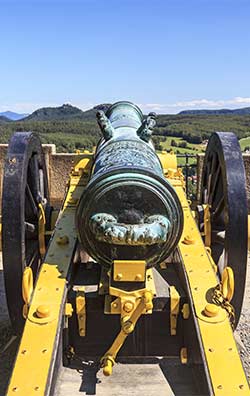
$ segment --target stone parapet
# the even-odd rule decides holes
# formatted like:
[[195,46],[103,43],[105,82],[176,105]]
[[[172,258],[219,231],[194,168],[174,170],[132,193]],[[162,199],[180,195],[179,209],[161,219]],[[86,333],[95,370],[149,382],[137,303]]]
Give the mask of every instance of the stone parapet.
[[[79,154],[75,153],[57,153],[56,148],[54,144],[45,144],[43,148],[45,156],[45,160],[48,171],[48,177],[51,201],[55,206],[60,206],[65,194],[66,186],[71,169],[76,164],[79,159]],[[248,204],[248,208],[250,209],[250,154],[243,154],[244,163],[246,172],[246,180]],[[2,184],[4,167],[4,163],[7,151],[8,144],[0,144],[0,201],[2,194]],[[201,176],[204,157],[204,154],[197,154],[197,185],[198,197],[200,192]]]

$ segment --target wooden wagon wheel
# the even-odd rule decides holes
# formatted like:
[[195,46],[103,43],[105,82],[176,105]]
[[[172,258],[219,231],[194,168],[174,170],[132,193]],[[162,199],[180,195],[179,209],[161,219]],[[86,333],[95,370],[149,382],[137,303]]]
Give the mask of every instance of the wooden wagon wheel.
[[201,190],[201,204],[208,204],[210,209],[211,233],[211,250],[213,258],[218,267],[218,274],[221,279],[224,267],[230,266],[234,273],[235,289],[233,298],[231,302],[235,309],[235,326],[238,323],[243,302],[245,286],[247,263],[247,252],[248,230],[247,222],[248,214],[247,208],[246,185],[244,164],[240,148],[237,137],[232,133],[217,132],[212,135],[209,141],[206,151],[204,160]]
[[[26,267],[31,267],[34,281],[35,281],[41,260],[41,256],[44,252],[44,235],[41,235],[42,218],[49,204],[49,199],[47,173],[44,158],[40,141],[37,135],[30,132],[20,132],[14,134],[9,143],[8,151],[4,170],[2,204],[2,238],[3,264],[6,295],[10,318],[13,328],[16,333],[21,333],[24,325],[23,310],[24,303],[23,298],[22,287],[23,273]],[[28,283],[30,288],[30,277]]]

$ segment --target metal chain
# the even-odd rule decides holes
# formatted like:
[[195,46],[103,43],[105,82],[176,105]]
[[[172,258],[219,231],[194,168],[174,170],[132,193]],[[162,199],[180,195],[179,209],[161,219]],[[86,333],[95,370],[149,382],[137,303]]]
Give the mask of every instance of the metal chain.
[[234,331],[235,325],[235,310],[234,308],[227,299],[223,296],[221,288],[221,286],[220,284],[215,288],[213,297],[212,299],[213,303],[220,306],[227,311],[232,328]]

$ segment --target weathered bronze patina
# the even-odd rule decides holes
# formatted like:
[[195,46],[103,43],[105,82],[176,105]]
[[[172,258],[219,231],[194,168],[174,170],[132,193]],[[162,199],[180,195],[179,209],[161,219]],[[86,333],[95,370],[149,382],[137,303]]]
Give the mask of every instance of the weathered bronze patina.
[[152,132],[155,125],[155,114],[151,113],[145,118],[139,108],[130,102],[117,102],[108,109],[106,113],[99,111],[96,116],[103,135],[97,147],[91,179],[79,203],[76,219],[80,239],[88,253],[100,263],[109,264],[116,259],[138,260],[142,259],[147,261],[148,265],[156,264],[166,258],[173,250],[179,240],[182,229],[182,210],[177,196],[173,188],[164,177],[161,164],[155,151],[151,138]]

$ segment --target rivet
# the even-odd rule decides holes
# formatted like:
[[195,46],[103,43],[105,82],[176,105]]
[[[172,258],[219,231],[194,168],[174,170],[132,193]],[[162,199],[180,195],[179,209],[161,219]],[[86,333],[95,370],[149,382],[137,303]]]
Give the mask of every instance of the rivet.
[[121,280],[122,278],[122,273],[118,273],[116,276],[117,281],[118,280]]
[[205,316],[209,317],[213,317],[217,316],[219,312],[219,307],[214,304],[208,303],[205,307],[204,312]]
[[135,279],[135,280],[140,281],[142,280],[142,275],[140,274],[136,274]]
[[118,305],[115,301],[113,304],[113,308],[115,308],[115,310],[118,306]]
[[195,239],[190,236],[191,235],[186,235],[184,238],[183,243],[187,245],[195,244]]
[[18,387],[13,387],[12,390],[13,392],[17,392],[18,391]]
[[214,352],[214,349],[213,348],[209,348],[208,351],[210,352]]
[[58,287],[54,290],[59,291],[60,289]]
[[244,384],[240,384],[242,385],[239,385],[239,387],[241,390],[244,389]]
[[47,349],[43,349],[42,352],[43,354],[47,353],[48,350]]
[[21,351],[21,354],[25,355],[27,352],[27,350],[25,349]]
[[197,291],[198,291],[198,287],[194,287],[194,290]]
[[132,311],[134,307],[134,303],[132,301],[128,301],[126,302],[125,302],[123,306],[123,310],[128,313]]
[[37,391],[41,388],[38,386],[37,386],[33,389],[36,391]]
[[41,318],[45,318],[49,317],[50,313],[50,311],[49,306],[45,305],[41,305],[37,307],[36,312],[37,317]]
[[218,389],[222,389],[223,388],[222,385],[218,385],[217,387]]
[[57,244],[61,245],[65,245],[69,243],[69,239],[67,235],[63,235],[65,236],[61,236],[56,239]]
[[234,348],[230,348],[227,350],[231,352],[233,349]]

